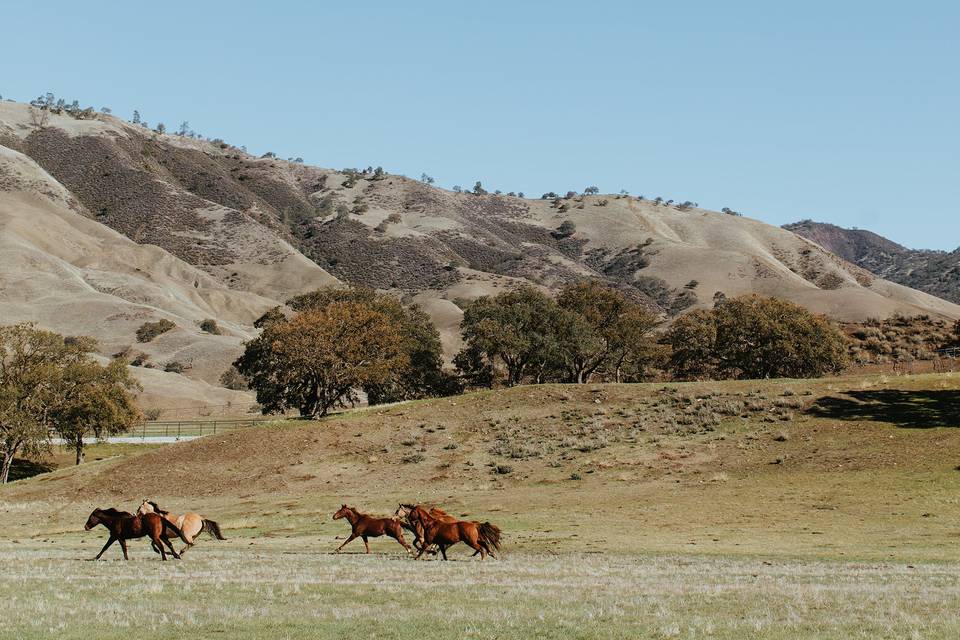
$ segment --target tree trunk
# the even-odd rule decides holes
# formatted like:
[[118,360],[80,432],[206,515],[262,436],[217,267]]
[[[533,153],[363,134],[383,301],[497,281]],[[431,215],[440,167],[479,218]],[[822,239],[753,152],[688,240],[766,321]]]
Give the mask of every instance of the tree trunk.
[[77,440],[75,444],[76,460],[75,464],[79,465],[83,463],[85,458],[84,453],[84,445],[82,437]]
[[19,448],[18,444],[11,449],[4,452],[2,467],[0,467],[0,484],[6,484],[9,478],[9,474],[13,460]]

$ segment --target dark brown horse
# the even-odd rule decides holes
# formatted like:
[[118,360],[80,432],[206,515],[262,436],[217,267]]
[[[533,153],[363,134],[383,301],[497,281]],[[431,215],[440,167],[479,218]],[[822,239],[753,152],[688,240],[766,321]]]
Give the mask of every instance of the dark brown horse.
[[494,550],[500,551],[500,529],[488,522],[481,523],[474,521],[443,522],[436,519],[425,509],[420,506],[416,506],[410,511],[409,518],[411,523],[422,528],[424,545],[416,557],[419,559],[430,544],[437,544],[444,560],[447,560],[446,549],[459,542],[465,543],[481,555],[481,560],[485,559],[487,554],[495,558]]
[[362,538],[366,548],[366,553],[370,553],[368,537],[376,537],[387,535],[393,538],[405,548],[409,554],[414,552],[404,539],[402,526],[398,520],[390,518],[377,518],[361,513],[352,507],[343,504],[339,510],[332,516],[334,520],[345,518],[350,522],[352,529],[351,534],[345,542],[336,549],[337,553],[351,541],[358,537]]
[[175,559],[180,557],[164,534],[171,533],[181,538],[188,546],[193,542],[175,525],[163,519],[160,515],[152,513],[141,515],[135,515],[112,508],[104,509],[97,508],[91,513],[85,525],[85,530],[89,531],[98,525],[103,525],[110,533],[108,541],[94,559],[99,560],[104,553],[115,541],[119,541],[123,552],[124,559],[129,560],[126,540],[149,536],[154,546],[159,549],[163,561],[167,559],[162,545],[166,544]]

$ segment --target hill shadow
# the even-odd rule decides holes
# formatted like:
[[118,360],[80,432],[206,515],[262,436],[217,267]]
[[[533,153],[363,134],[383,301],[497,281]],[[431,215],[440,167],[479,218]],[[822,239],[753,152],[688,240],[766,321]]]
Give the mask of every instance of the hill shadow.
[[960,428],[960,390],[858,390],[845,392],[840,396],[821,397],[806,411],[810,415],[841,420],[863,420],[892,423],[902,428],[922,429],[940,427]]

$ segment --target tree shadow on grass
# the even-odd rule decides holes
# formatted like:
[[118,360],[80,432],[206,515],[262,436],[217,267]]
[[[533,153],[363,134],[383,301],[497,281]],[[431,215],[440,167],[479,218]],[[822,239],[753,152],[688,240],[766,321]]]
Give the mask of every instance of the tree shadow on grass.
[[861,390],[844,392],[841,396],[824,397],[816,401],[807,412],[811,415],[842,420],[862,420],[891,423],[903,428],[911,428],[960,427],[960,390]]
[[9,480],[12,481],[21,480],[54,470],[52,465],[42,463],[24,459],[14,459],[10,469]]

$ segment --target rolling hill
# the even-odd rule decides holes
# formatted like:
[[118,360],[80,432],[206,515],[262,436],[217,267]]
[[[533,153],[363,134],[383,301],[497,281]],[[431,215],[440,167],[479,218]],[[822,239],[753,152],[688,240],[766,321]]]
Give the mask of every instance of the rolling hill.
[[805,220],[800,222],[787,225],[784,228],[815,242],[832,253],[881,277],[956,303],[960,303],[960,248],[951,252],[910,249],[872,232],[859,229],[847,229],[830,224]]
[[[89,334],[99,339],[103,356],[141,351],[148,367],[138,370],[151,405],[250,403],[251,395],[217,388],[219,377],[254,331],[251,324],[259,314],[296,294],[330,284],[355,283],[387,290],[423,306],[439,326],[448,356],[458,349],[459,302],[524,283],[551,289],[585,278],[601,278],[668,318],[692,308],[711,305],[717,291],[729,296],[753,292],[789,299],[843,321],[921,314],[947,318],[960,317],[959,306],[881,278],[797,234],[758,221],[683,205],[625,196],[583,195],[532,200],[511,195],[449,191],[378,170],[330,170],[268,156],[257,158],[225,142],[161,134],[101,113],[89,120],[56,113],[40,124],[24,104],[0,102],[0,296],[0,322],[33,321],[66,334]],[[177,328],[144,345],[134,341],[138,325],[161,318],[173,321]],[[225,331],[221,336],[202,332],[203,319],[215,319]],[[163,371],[171,362],[186,366],[182,374]]]

